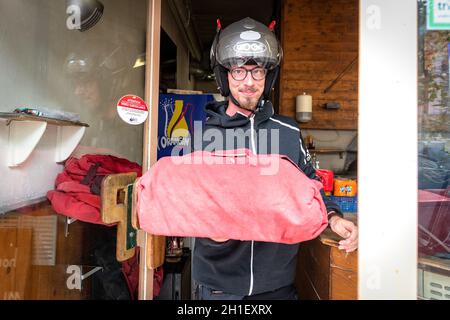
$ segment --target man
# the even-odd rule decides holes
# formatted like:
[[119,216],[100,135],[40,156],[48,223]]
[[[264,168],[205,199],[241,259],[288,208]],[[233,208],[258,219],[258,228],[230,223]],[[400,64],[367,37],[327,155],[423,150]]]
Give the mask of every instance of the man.
[[[309,178],[319,180],[311,163],[311,158],[306,148],[296,122],[292,119],[274,114],[273,107],[268,99],[277,76],[282,55],[282,51],[272,29],[250,18],[245,18],[221,30],[218,23],[218,31],[211,50],[211,63],[222,95],[228,97],[228,101],[208,103],[205,108],[208,115],[205,125],[205,131],[212,129],[221,131],[225,137],[222,148],[229,149],[249,148],[254,153],[279,153],[287,156],[296,163]],[[299,244],[292,245],[253,241],[241,241],[225,239],[197,238],[195,242],[193,266],[193,278],[199,283],[198,290],[199,299],[297,299],[294,283],[297,255]],[[357,227],[350,221],[343,219],[338,206],[333,202],[325,201],[331,229],[345,239],[339,243],[339,248],[348,252],[354,251],[357,247]],[[230,131],[234,133],[241,132],[245,137],[231,143],[228,138]],[[270,188],[270,186],[255,186],[255,192],[259,188]],[[260,141],[271,141],[263,147]],[[203,140],[203,149],[207,148],[207,142]],[[269,137],[262,139],[262,132]],[[280,138],[273,143],[273,136]]]

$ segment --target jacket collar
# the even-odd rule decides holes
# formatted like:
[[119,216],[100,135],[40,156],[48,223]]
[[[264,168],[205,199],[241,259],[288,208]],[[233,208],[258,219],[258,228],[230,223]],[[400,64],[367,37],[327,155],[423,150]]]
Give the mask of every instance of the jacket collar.
[[[214,101],[207,103],[204,109],[207,114],[206,125],[212,125],[219,126],[225,128],[229,128],[245,126],[250,120],[250,117],[248,117],[243,114],[238,112],[234,115],[230,117],[230,116],[226,114],[226,109],[228,105],[228,101]],[[254,113],[255,124],[258,125],[258,124],[268,120],[274,113],[273,107],[271,101],[267,101]]]

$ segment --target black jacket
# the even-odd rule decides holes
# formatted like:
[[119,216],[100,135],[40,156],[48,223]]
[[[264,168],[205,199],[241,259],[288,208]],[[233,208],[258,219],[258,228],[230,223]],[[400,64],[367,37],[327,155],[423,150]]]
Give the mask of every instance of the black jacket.
[[[298,244],[290,245],[264,242],[231,240],[221,243],[205,238],[196,238],[194,251],[193,266],[193,277],[197,282],[224,292],[243,296],[257,294],[277,289],[294,283],[297,259]],[[271,102],[266,102],[251,118],[237,112],[232,118],[225,113],[228,102],[211,102],[204,107],[208,115],[203,130],[203,137],[201,145],[193,146],[195,150],[232,149],[247,148],[258,154],[278,153],[287,156],[296,163],[305,174],[312,179],[321,180],[317,176],[311,162],[311,157],[305,145],[296,121],[287,117],[275,115]],[[328,212],[335,211],[340,214],[340,209],[334,202],[324,201]],[[209,129],[219,130],[224,137],[228,135],[228,139],[213,139],[214,134],[208,134]],[[240,137],[235,139],[230,141],[230,134],[235,134]],[[260,188],[267,188],[271,186],[255,186],[255,193]],[[273,142],[279,140],[277,144]]]

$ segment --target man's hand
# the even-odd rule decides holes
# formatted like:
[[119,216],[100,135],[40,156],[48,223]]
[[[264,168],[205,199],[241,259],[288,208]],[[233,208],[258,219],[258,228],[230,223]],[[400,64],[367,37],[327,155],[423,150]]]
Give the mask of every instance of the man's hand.
[[330,226],[332,230],[337,234],[345,239],[339,242],[339,249],[347,252],[351,252],[357,249],[358,245],[358,228],[350,221],[342,218],[338,216],[332,216],[329,221]]

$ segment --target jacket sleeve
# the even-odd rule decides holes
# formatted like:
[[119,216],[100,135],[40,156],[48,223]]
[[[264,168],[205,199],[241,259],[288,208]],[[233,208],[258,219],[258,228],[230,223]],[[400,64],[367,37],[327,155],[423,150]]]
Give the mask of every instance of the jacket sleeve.
[[[300,151],[299,162],[298,164],[300,168],[310,179],[313,179],[321,182],[320,176],[317,176],[315,168],[313,166],[311,157],[309,152],[304,142],[301,132],[299,132],[299,137]],[[322,188],[320,191],[329,215],[334,212],[338,214],[339,216],[343,217],[342,211],[340,207],[334,202],[326,198]]]

